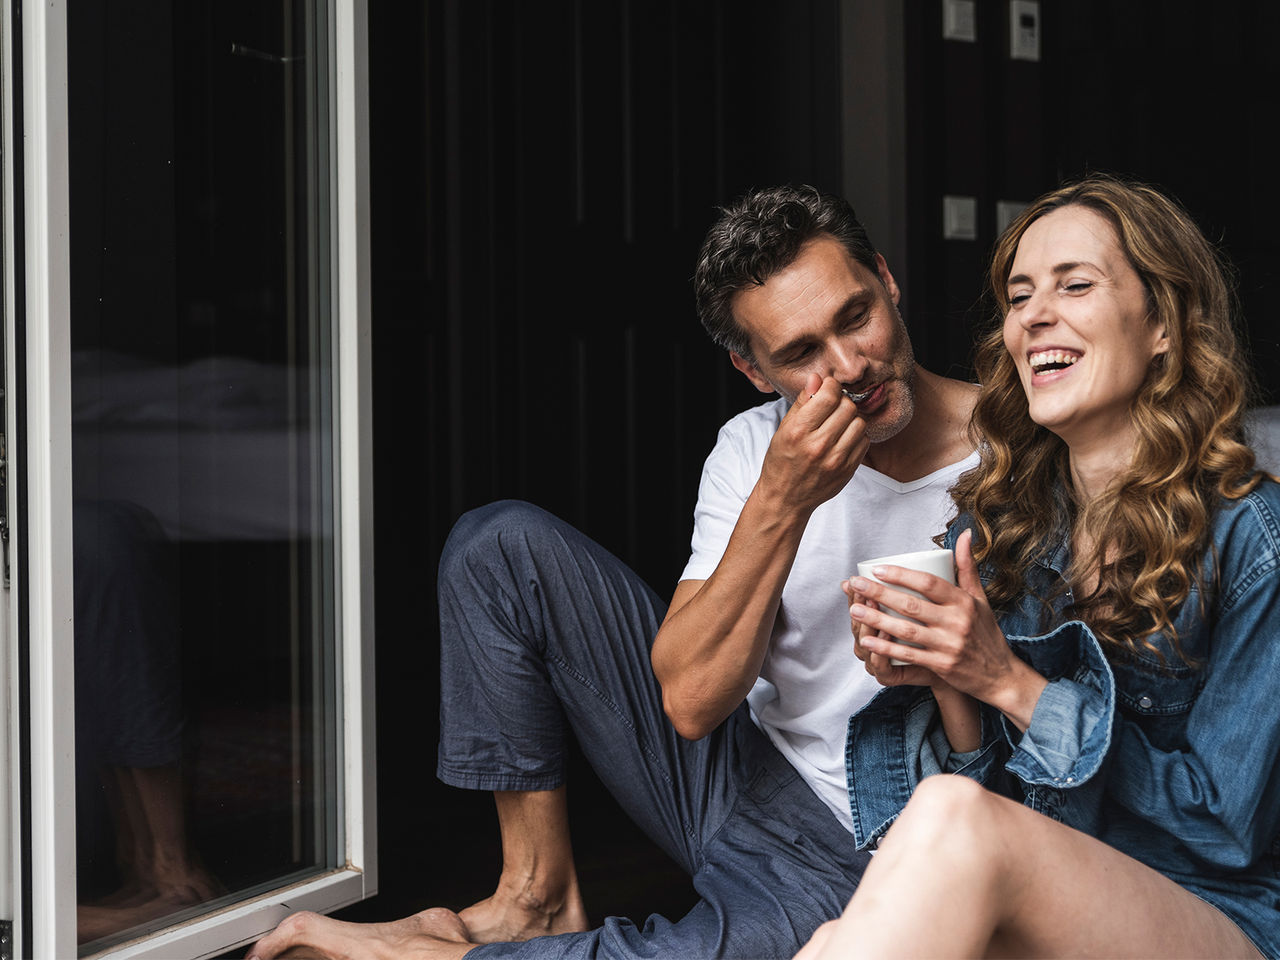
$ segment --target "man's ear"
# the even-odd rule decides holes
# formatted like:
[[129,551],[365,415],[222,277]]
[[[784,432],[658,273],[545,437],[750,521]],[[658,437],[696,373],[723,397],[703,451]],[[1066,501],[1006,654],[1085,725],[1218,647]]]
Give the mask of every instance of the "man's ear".
[[878,275],[895,305],[900,302],[900,290],[884,258],[880,253],[875,253],[875,261]]
[[777,392],[775,388],[761,373],[754,363],[735,352],[730,351],[730,356],[733,366],[745,376],[760,392],[770,394]]

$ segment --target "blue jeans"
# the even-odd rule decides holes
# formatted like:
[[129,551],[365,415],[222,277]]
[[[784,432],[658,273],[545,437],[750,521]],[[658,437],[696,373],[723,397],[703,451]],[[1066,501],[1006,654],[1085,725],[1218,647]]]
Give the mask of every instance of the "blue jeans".
[[570,729],[596,772],[627,814],[689,874],[701,899],[685,917],[674,922],[653,914],[642,927],[612,916],[597,930],[475,948],[467,957],[791,957],[821,923],[841,914],[867,862],[849,833],[756,727],[743,704],[713,734],[694,742],[683,740],[666,719],[648,651],[665,612],[665,603],[618,559],[565,523],[529,504],[507,501],[473,511],[460,519],[446,544],[440,567],[442,658],[441,738],[437,774],[447,785],[484,790],[548,790],[563,784],[564,734]]

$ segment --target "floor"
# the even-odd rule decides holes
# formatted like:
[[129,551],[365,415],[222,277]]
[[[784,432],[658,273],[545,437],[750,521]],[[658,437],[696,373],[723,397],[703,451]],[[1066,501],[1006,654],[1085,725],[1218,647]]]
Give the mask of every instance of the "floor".
[[[599,923],[607,916],[625,916],[640,924],[653,912],[677,920],[697,902],[689,877],[630,822],[580,759],[570,769],[570,820],[580,884],[591,922]],[[412,861],[382,858],[386,868],[380,867],[379,895],[337,913],[340,918],[359,921],[385,920],[436,905],[458,910],[491,894],[501,865],[496,818],[490,794],[441,788],[432,791],[433,809],[428,816],[431,822],[441,818],[449,824],[447,835],[455,840],[449,849],[439,849],[439,838],[447,832],[433,831],[434,841],[425,836],[396,838],[401,849],[417,845],[421,851]]]

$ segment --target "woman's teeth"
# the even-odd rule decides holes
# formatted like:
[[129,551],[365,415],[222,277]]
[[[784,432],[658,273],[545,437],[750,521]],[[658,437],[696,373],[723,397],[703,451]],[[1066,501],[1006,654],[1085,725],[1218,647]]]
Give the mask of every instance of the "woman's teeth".
[[1029,363],[1034,373],[1041,373],[1050,370],[1061,369],[1074,364],[1080,357],[1076,355],[1062,351],[1044,351],[1030,355]]

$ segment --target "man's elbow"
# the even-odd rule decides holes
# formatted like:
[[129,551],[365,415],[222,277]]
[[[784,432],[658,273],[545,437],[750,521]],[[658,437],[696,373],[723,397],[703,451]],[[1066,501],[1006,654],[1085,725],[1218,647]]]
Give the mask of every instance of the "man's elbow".
[[676,731],[682,738],[692,741],[703,738],[717,726],[685,699],[675,696],[664,688],[663,695],[663,706],[664,712]]

